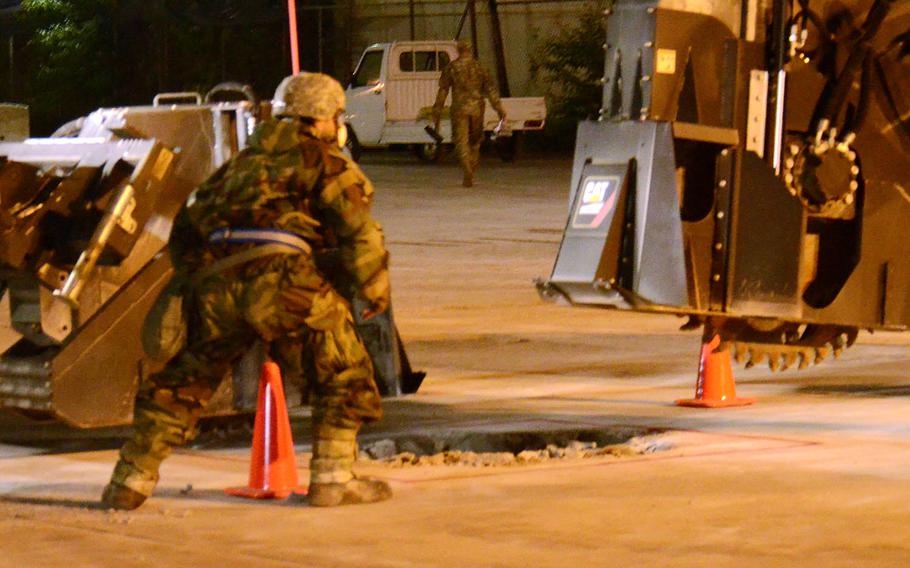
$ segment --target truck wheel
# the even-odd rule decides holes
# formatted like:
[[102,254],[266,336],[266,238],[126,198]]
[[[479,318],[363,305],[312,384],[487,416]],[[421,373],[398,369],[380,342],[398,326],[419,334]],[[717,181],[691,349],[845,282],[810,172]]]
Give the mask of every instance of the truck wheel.
[[517,155],[520,143],[519,133],[515,133],[511,136],[497,138],[494,142],[496,153],[503,162],[514,162]]
[[414,144],[412,148],[417,158],[424,162],[433,163],[437,163],[441,161],[444,154],[444,144],[428,143],[423,144]]
[[349,124],[347,125],[348,137],[345,147],[348,151],[352,160],[359,162],[362,152],[362,147],[353,128]]

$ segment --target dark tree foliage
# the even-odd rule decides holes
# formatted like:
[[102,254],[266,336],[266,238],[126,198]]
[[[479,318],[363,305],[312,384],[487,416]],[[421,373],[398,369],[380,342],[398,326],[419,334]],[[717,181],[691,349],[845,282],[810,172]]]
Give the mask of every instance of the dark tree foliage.
[[574,142],[574,133],[578,121],[588,118],[597,118],[602,100],[602,87],[600,80],[604,74],[604,64],[605,20],[603,12],[612,2],[597,1],[589,4],[576,22],[538,40],[535,56],[532,60],[532,72],[539,83],[545,86],[548,114],[548,132],[556,143],[563,146],[571,146]]
[[[28,38],[24,54],[27,71],[24,83],[25,98],[31,109],[33,133],[48,134],[61,124],[103,106],[149,104],[156,93],[171,91],[196,91],[203,94],[218,82],[231,81],[250,84],[261,98],[268,98],[280,79],[290,71],[285,0],[24,0],[19,21]],[[304,69],[315,69],[315,62],[306,58],[313,51],[305,44],[308,28],[315,26],[315,11],[298,14]],[[329,43],[334,32],[332,14],[328,12],[321,26]],[[334,61],[326,61],[326,71],[331,72]]]
[[45,120],[60,120],[70,110],[80,113],[92,106],[110,104],[112,100],[114,79],[112,71],[115,49],[108,43],[112,33],[109,0],[87,0],[71,3],[54,0],[25,0],[20,13],[25,29],[33,30],[26,51],[28,68],[27,99],[32,109],[33,123],[39,129],[46,127]]

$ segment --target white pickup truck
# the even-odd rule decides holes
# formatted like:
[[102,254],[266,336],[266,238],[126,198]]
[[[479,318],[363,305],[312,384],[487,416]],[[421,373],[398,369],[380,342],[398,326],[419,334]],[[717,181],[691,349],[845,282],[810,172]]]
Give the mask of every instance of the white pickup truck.
[[[424,128],[430,124],[429,109],[435,102],[441,71],[457,54],[456,41],[406,41],[371,45],[364,51],[347,89],[347,111],[346,120],[351,140],[350,149],[356,160],[362,147],[383,147],[395,144],[412,145],[420,158],[431,159],[439,155],[437,142]],[[546,108],[542,97],[502,98],[507,115],[506,129],[515,132],[543,129],[546,118]],[[498,116],[487,103],[484,124],[485,131],[493,131],[499,122]],[[451,126],[445,112],[439,133],[445,143],[451,143]]]

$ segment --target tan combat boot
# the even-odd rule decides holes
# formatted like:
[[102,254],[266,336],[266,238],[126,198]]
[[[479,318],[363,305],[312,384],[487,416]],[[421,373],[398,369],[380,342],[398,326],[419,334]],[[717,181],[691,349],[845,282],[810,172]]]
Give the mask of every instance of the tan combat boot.
[[474,183],[474,178],[473,173],[468,173],[464,173],[462,185],[467,188],[473,187]]
[[186,423],[194,417],[181,419],[173,413],[153,403],[142,401],[137,403],[135,411],[135,427],[133,435],[123,446],[109,483],[103,491],[101,502],[103,507],[121,510],[133,510],[142,505],[153,492],[158,482],[160,465],[170,454],[173,447],[183,445],[191,436],[192,427]]
[[367,478],[356,478],[351,471],[356,457],[356,430],[318,426],[315,430],[313,449],[313,456],[310,463],[311,477],[308,493],[308,501],[311,506],[325,507],[376,502],[388,499],[392,496],[391,488],[386,482]]
[[[110,481],[102,493],[101,503],[104,508],[122,510],[133,510],[141,506],[152,493],[158,481],[157,474],[144,471],[128,460],[124,459],[123,454],[131,449],[129,441],[121,452],[121,456],[115,467]],[[152,461],[144,456],[144,462]]]
[[101,502],[104,509],[128,510],[134,510],[141,506],[146,500],[148,496],[115,482],[111,482],[105,488],[102,495]]

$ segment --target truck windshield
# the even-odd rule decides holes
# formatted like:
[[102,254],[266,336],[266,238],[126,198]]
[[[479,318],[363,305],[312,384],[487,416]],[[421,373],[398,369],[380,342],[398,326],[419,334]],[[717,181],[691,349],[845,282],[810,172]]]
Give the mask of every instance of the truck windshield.
[[353,76],[351,84],[353,88],[377,85],[381,79],[381,70],[383,51],[375,50],[366,52],[361,60],[359,65]]

